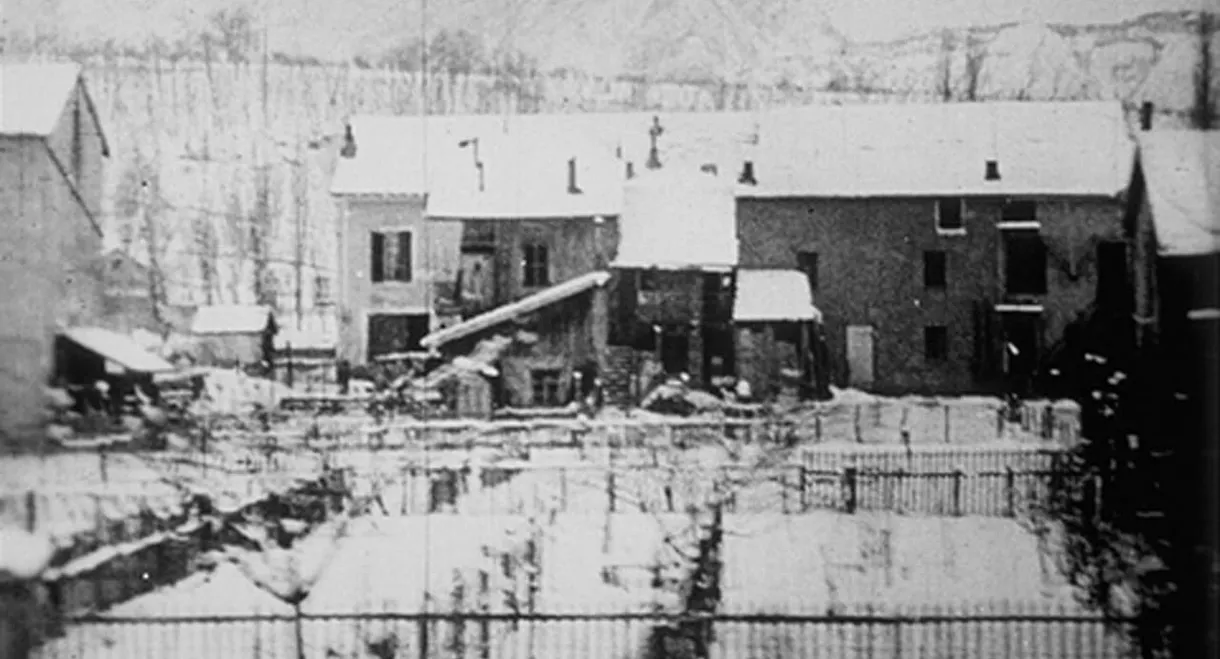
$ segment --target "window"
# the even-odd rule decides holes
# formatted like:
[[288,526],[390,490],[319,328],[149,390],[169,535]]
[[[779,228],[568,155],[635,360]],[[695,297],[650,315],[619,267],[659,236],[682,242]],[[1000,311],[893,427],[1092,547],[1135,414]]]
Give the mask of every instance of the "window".
[[938,361],[946,359],[948,355],[948,336],[946,326],[941,325],[925,326],[924,335],[925,359]]
[[429,316],[425,314],[372,314],[368,316],[367,327],[368,357],[371,359],[381,355],[421,350],[419,341],[430,332]]
[[557,369],[538,369],[531,371],[532,404],[536,406],[561,406],[560,391],[561,372]]
[[462,250],[470,252],[487,251],[494,251],[495,237],[495,228],[491,222],[479,222],[469,221],[464,225],[462,237]]
[[1003,230],[1005,273],[1005,292],[1011,295],[1041,295],[1047,292],[1047,259],[1045,245],[1038,231],[1034,229]]
[[798,251],[797,256],[798,267],[807,277],[811,291],[818,291],[818,286],[819,256],[817,252],[809,251]]
[[947,254],[943,251],[924,251],[924,284],[926,288],[938,289],[942,289],[946,287],[947,272]]
[[406,231],[393,233],[371,233],[371,279],[374,283],[387,281],[408,282],[412,281],[412,234]]
[[1002,214],[1002,222],[1006,224],[1011,223],[1037,223],[1037,212],[1035,202],[1029,201],[1009,201],[1004,207]]
[[936,201],[936,227],[939,232],[956,233],[965,233],[963,206],[964,202],[959,198],[941,198]]
[[322,275],[315,276],[315,304],[319,306],[329,305],[332,301],[331,296],[331,283],[329,277]]
[[645,270],[640,272],[639,279],[639,290],[643,292],[649,292],[656,291],[658,287],[658,276],[656,272],[652,270]]
[[537,287],[549,285],[549,251],[546,245],[534,243],[528,243],[523,246],[524,257],[522,262],[523,272],[523,286],[528,287]]

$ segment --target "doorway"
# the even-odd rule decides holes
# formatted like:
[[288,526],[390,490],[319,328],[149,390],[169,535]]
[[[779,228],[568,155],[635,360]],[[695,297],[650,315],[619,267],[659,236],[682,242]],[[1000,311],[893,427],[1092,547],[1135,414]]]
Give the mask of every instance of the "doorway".
[[1010,392],[1020,395],[1028,395],[1040,360],[1041,344],[1041,316],[1037,313],[1006,313],[1001,316],[1002,325],[1005,374],[1008,381]]
[[660,348],[662,365],[666,373],[671,375],[689,372],[689,335],[686,329],[682,327],[671,327],[665,329],[662,335]]

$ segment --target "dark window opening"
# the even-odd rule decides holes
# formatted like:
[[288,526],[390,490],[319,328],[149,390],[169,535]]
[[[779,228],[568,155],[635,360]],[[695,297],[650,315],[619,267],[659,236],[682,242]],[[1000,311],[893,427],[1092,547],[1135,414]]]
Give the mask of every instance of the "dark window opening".
[[381,355],[421,350],[420,340],[429,333],[429,317],[424,314],[373,314],[368,317],[368,355],[370,359]]
[[1097,302],[1103,307],[1119,311],[1127,310],[1131,299],[1127,269],[1127,243],[1116,241],[1102,241],[1097,246],[1098,275],[1097,290]]
[[931,288],[942,289],[946,287],[947,281],[947,254],[943,251],[924,251],[924,284],[926,288]]
[[797,255],[798,269],[804,273],[809,283],[810,291],[818,291],[819,257],[818,252],[809,251],[798,251]]
[[493,251],[495,243],[495,226],[488,222],[466,222],[463,229],[461,248],[463,252],[474,252]]
[[1010,201],[1004,207],[1002,214],[1002,222],[1037,222],[1037,210],[1036,203],[1031,201]]
[[531,371],[531,388],[533,405],[554,407],[562,404],[560,393],[561,372],[557,369],[536,369]]
[[947,358],[948,354],[948,340],[947,327],[938,325],[924,327],[924,346],[925,358],[929,360],[943,360]]
[[371,280],[375,283],[388,281],[407,282],[412,281],[412,236],[410,232],[385,233],[373,232],[371,236],[371,262],[370,266]]
[[1039,354],[1041,346],[1040,336],[1041,332],[1040,317],[1035,314],[1014,313],[1003,315],[1002,322],[1005,374],[1009,380],[1009,384],[1015,393],[1024,393],[1028,391],[1040,358]]
[[549,251],[546,245],[532,243],[523,245],[523,286],[528,287],[539,287],[549,285]]
[[650,270],[640,271],[639,280],[639,291],[649,292],[656,291],[659,285],[657,272]]
[[936,209],[936,222],[938,230],[947,231],[956,231],[964,229],[964,221],[962,209],[963,203],[960,198],[942,198],[937,200]]
[[1047,292],[1047,258],[1045,244],[1037,230],[1010,230],[1003,232],[1005,268],[1005,290],[1010,295],[1041,295]]

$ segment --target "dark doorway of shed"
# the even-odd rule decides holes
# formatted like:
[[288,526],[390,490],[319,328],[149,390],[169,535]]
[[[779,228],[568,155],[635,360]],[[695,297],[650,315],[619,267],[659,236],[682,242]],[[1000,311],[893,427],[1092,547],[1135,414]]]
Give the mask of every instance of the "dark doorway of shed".
[[368,356],[370,360],[381,355],[420,350],[420,340],[429,333],[429,317],[425,314],[375,314],[368,317]]
[[665,329],[661,337],[661,362],[666,373],[671,375],[689,372],[689,335],[687,329],[683,327],[671,327]]
[[1023,312],[1004,313],[1001,317],[1005,371],[1009,392],[1019,395],[1028,395],[1040,358],[1041,338],[1041,318],[1039,314]]
[[714,378],[734,375],[733,334],[729,327],[713,327],[705,326],[702,331],[704,349],[703,356],[703,371],[705,384],[710,384]]

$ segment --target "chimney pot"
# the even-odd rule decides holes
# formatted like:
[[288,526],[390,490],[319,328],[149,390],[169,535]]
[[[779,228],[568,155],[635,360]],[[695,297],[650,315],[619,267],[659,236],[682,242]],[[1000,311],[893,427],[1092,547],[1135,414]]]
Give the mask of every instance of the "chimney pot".
[[718,168],[716,164],[712,163],[708,163],[701,166],[701,170],[702,172],[710,174],[714,176],[718,175]]
[[568,194],[581,194],[582,190],[577,186],[576,165],[576,158],[571,158],[568,162]]
[[754,163],[748,160],[744,162],[742,171],[738,181],[739,183],[747,185],[755,185],[758,183],[754,173]]
[[985,181],[997,181],[1001,179],[998,161],[996,160],[987,160],[985,164]]
[[357,151],[356,144],[352,127],[350,123],[345,124],[344,141],[340,153],[341,157],[346,158],[355,158]]
[[1150,131],[1152,127],[1154,112],[1154,104],[1148,100],[1142,103],[1140,110],[1140,127],[1142,131]]
[[633,179],[635,174],[634,169],[634,163],[629,160],[626,164],[626,179]]

